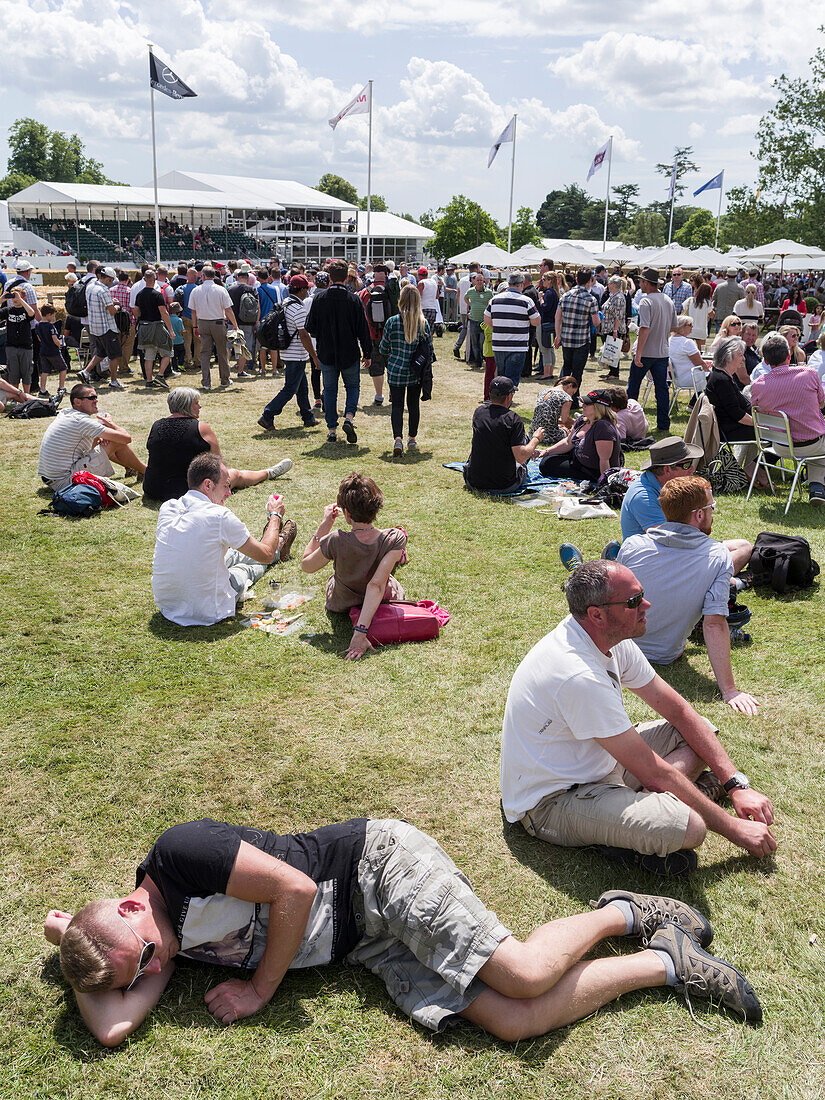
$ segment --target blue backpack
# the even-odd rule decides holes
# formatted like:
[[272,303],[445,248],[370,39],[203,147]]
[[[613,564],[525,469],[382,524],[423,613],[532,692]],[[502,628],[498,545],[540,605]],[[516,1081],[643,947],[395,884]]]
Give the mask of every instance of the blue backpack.
[[94,486],[80,483],[71,485],[55,493],[48,510],[59,515],[78,517],[88,517],[96,514],[102,510],[102,499],[100,493]]

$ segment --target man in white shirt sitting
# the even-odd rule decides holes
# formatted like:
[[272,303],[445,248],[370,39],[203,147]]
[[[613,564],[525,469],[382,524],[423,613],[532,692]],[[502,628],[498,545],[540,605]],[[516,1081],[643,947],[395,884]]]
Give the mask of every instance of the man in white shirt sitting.
[[159,510],[153,566],[152,585],[155,602],[164,617],[182,626],[212,625],[234,614],[250,587],[277,561],[286,561],[297,531],[294,521],[284,521],[284,502],[278,494],[271,494],[266,505],[268,520],[260,540],[253,538],[245,525],[224,506],[231,492],[229,469],[218,455],[207,452],[195,457],[189,467],[187,477],[189,490],[182,498],[166,501]]
[[[583,563],[567,578],[565,590],[571,614],[532,648],[515,673],[508,693],[502,735],[501,786],[504,815],[538,839],[569,847],[593,846],[606,858],[662,875],[681,875],[697,866],[696,853],[709,828],[755,856],[766,856],[777,848],[770,827],[774,813],[769,799],[750,788],[747,777],[736,769],[718,738],[716,729],[659,677],[631,639],[645,634],[647,609],[643,588],[628,567],[602,560]],[[732,801],[736,816],[731,816],[703,794],[694,782],[707,765]],[[623,707],[622,686],[630,689],[662,718],[634,726]]]

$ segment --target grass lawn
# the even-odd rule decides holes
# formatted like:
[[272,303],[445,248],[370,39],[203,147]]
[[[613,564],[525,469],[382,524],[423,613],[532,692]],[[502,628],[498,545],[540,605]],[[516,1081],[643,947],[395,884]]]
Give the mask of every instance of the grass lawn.
[[[256,381],[204,397],[203,410],[231,464],[254,469],[290,455],[296,466],[277,485],[299,527],[294,560],[271,571],[279,581],[304,583],[297,561],[343,475],[357,468],[375,477],[387,498],[379,520],[408,528],[410,561],[398,576],[410,596],[435,599],[453,614],[439,641],[382,650],[355,664],[340,659],[350,633],[323,612],[324,574],[316,575],[304,631],[287,639],[239,629],[234,622],[188,631],[165,623],[153,607],[150,582],[156,511],[138,501],[123,511],[75,523],[39,513],[37,450],[46,423],[3,420],[4,458],[0,474],[5,689],[1,697],[5,782],[0,859],[2,1096],[29,1097],[410,1097],[817,1097],[825,1095],[825,1017],[823,629],[820,587],[790,600],[750,591],[752,648],[733,651],[736,682],[764,704],[757,719],[738,718],[719,698],[704,648],[692,645],[666,677],[720,727],[731,757],[775,803],[779,847],[774,859],[758,862],[713,835],[702,849],[699,871],[669,888],[713,919],[716,950],[743,968],[763,1001],[764,1026],[748,1027],[697,1002],[695,1023],[682,999],[666,991],[627,996],[578,1025],[518,1046],[497,1042],[464,1023],[438,1037],[408,1023],[369,973],[340,966],[289,974],[269,1007],[228,1030],[215,1024],[203,1005],[204,993],[226,974],[183,961],[152,1017],[118,1051],[106,1052],[86,1033],[41,927],[50,906],[73,910],[87,898],[128,892],[136,865],[165,826],[206,815],[289,833],[357,815],[405,817],[436,837],[468,875],[479,894],[519,936],[546,919],[579,912],[605,888],[662,889],[644,874],[615,870],[592,854],[544,846],[501,820],[498,790],[500,727],[509,679],[524,653],[565,614],[557,545],[572,539],[591,557],[620,531],[616,519],[566,523],[554,516],[469,494],[442,462],[466,458],[482,378],[453,359],[449,339],[440,341],[434,401],[423,405],[419,455],[393,461],[389,411],[366,405],[357,418],[359,444],[326,445],[324,426],[304,431],[289,406],[270,435],[255,425],[274,384]],[[824,562],[823,512],[758,493],[753,500],[720,498],[713,534],[754,538],[762,529],[805,534]],[[123,395],[101,390],[101,406],[131,431],[141,454],[150,424],[167,410],[163,397],[132,384]],[[258,534],[270,485],[235,494],[230,507]],[[518,411],[529,421],[539,382],[523,384]],[[641,720],[650,713],[631,695],[630,714]],[[371,402],[372,384],[363,376],[362,401]],[[603,950],[632,950],[619,940]]]

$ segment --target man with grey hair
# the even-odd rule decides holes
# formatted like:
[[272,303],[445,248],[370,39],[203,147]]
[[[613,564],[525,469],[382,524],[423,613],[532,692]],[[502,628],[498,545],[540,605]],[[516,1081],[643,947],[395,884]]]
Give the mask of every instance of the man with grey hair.
[[[805,366],[792,365],[790,361],[790,344],[780,333],[770,333],[763,342],[762,349],[765,364],[770,368],[768,372],[757,379],[751,386],[751,405],[767,412],[784,412],[788,419],[795,457],[806,458],[810,504],[825,505],[825,460],[821,456],[825,455],[825,418],[822,411],[825,406],[825,391],[817,371]],[[780,457],[788,457],[790,452],[785,445],[774,443],[773,448]]]
[[726,278],[717,283],[712,296],[712,303],[717,331],[721,328],[722,323],[726,317],[734,313],[735,303],[745,298],[745,293],[737,280],[737,268],[731,265],[726,272]]
[[[718,731],[656,673],[631,639],[645,634],[648,603],[641,585],[628,567],[602,560],[583,563],[568,577],[565,588],[570,615],[533,647],[516,670],[508,693],[502,734],[501,787],[505,816],[539,839],[569,847],[591,846],[611,861],[638,865],[652,874],[679,875],[697,866],[696,851],[710,829],[756,856],[766,856],[777,848],[770,828],[774,813],[769,799],[750,788],[747,777],[736,768],[717,737]],[[737,815],[733,817],[704,795],[694,782],[707,765],[731,800]],[[621,687],[629,688],[661,717],[659,721],[632,724],[624,708]]]
[[753,374],[753,372],[762,362],[762,358],[756,344],[758,336],[758,322],[751,320],[743,322],[742,331],[742,336],[745,346],[745,368],[749,377]]
[[202,388],[207,391],[211,390],[211,355],[214,347],[218,362],[221,388],[226,389],[231,385],[227,347],[226,321],[234,328],[238,327],[231,298],[227,290],[215,282],[215,269],[207,265],[202,270],[203,283],[193,289],[188,303],[192,314],[194,336],[201,339],[201,354]]
[[507,288],[489,301],[484,314],[484,321],[492,327],[492,344],[496,365],[496,374],[509,377],[517,391],[530,342],[530,329],[541,325],[541,317],[535,304],[528,295],[523,294],[524,276],[520,270],[510,272]]

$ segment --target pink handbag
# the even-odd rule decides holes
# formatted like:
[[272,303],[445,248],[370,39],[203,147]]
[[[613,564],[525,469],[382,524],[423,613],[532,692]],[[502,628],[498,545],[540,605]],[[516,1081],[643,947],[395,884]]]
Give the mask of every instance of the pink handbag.
[[[374,615],[367,634],[368,639],[372,645],[397,644],[403,642],[428,640],[438,637],[441,627],[451,619],[449,613],[431,600],[422,600],[417,603],[409,602],[396,602],[380,604]],[[361,607],[352,607],[349,613],[354,627],[361,613]]]

